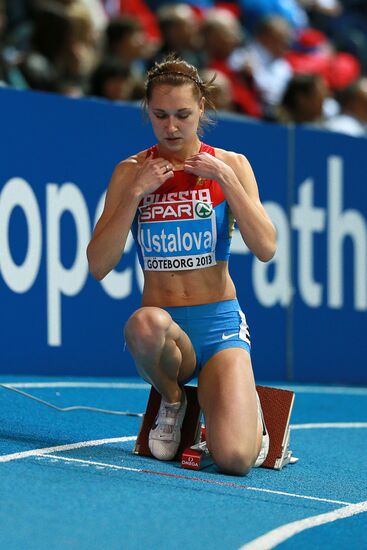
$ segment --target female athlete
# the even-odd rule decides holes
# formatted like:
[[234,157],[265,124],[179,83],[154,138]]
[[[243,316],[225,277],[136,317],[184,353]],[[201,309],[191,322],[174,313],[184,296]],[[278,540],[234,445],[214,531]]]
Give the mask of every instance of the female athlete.
[[257,184],[250,164],[242,154],[213,147],[200,142],[199,134],[206,108],[210,105],[211,84],[201,80],[195,67],[171,56],[148,71],[146,85],[146,107],[157,141],[156,145],[120,162],[115,168],[109,185],[103,212],[95,228],[87,253],[91,273],[100,281],[119,263],[130,229],[138,245],[140,261],[144,272],[143,306],[133,313],[125,324],[125,339],[140,375],[155,387],[162,397],[159,412],[149,437],[151,453],[158,459],[169,460],[175,456],[180,442],[182,424],[186,409],[185,382],[198,376],[198,396],[205,420],[207,445],[220,471],[234,475],[243,475],[266,459],[269,442],[255,385],[250,356],[250,336],[245,316],[236,300],[236,290],[228,270],[229,249],[235,220],[246,246],[262,261],[269,261],[275,253],[276,231],[260,201]]

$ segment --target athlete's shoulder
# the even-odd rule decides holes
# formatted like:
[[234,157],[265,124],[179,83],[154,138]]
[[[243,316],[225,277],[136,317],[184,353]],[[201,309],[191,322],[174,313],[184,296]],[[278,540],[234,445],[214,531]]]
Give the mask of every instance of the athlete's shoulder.
[[122,160],[116,165],[114,169],[113,176],[121,177],[122,176],[126,177],[135,175],[137,171],[143,163],[147,156],[149,149],[148,150],[144,150],[134,154]]
[[220,160],[221,160],[233,168],[235,167],[244,169],[242,168],[250,167],[250,164],[247,158],[244,154],[215,147],[215,156]]

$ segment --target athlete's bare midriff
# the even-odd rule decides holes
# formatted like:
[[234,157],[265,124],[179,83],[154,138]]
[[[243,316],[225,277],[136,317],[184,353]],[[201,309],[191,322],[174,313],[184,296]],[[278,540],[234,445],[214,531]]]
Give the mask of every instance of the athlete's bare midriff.
[[228,272],[228,262],[220,261],[215,266],[198,270],[163,272],[145,271],[145,281],[142,302],[142,306],[153,306],[164,307],[185,306],[202,304],[234,299],[236,295],[234,284]]

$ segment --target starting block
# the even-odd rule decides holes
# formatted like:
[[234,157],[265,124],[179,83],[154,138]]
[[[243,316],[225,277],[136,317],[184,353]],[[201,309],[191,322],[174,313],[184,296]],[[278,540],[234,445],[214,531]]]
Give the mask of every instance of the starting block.
[[204,468],[213,464],[214,462],[210,454],[206,444],[205,433],[205,428],[203,425],[201,428],[200,440],[199,443],[195,444],[190,447],[186,448],[183,452],[181,458],[181,467],[186,468],[184,469],[200,470]]
[[295,395],[292,391],[262,386],[256,386],[257,391],[259,396],[265,423],[269,436],[269,451],[266,459],[261,467],[280,470],[286,465],[294,463],[299,460],[292,456],[292,452],[289,447],[290,439],[290,430],[289,425],[294,402]]
[[[197,397],[197,388],[193,386],[185,386],[185,391],[187,399],[187,407],[185,416],[181,430],[181,442],[177,453],[174,460],[180,461],[182,453],[185,449],[199,442],[201,431],[201,411]],[[161,400],[160,394],[152,387],[150,393],[145,414],[144,414],[133,452],[135,454],[152,457],[149,447],[149,433],[157,416]]]
[[[289,447],[290,433],[289,424],[295,396],[292,391],[262,386],[256,386],[263,412],[264,419],[269,436],[269,451],[266,459],[260,467],[281,470],[285,465],[295,463],[298,459],[292,456],[292,452]],[[206,445],[205,436],[205,428],[201,423],[202,413],[197,398],[197,388],[192,386],[184,386],[187,398],[187,408],[181,432],[181,443],[174,460],[181,462],[181,466],[188,469],[199,470],[211,465],[213,461]],[[149,397],[146,411],[143,418],[133,452],[139,455],[152,457],[149,447],[149,433],[159,409],[161,397],[159,393],[152,387]]]

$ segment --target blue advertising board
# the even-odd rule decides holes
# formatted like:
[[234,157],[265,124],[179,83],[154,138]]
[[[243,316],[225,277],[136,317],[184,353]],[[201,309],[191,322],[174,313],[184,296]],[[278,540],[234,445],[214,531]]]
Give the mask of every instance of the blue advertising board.
[[[1,373],[127,376],[136,374],[131,357],[124,349],[123,326],[130,314],[140,305],[142,276],[131,237],[120,264],[100,283],[88,274],[85,250],[103,205],[105,191],[114,166],[122,159],[153,144],[155,139],[138,106],[85,99],[71,99],[48,94],[1,89],[0,110],[2,125],[0,176],[0,249]],[[367,141],[310,130],[299,130],[223,115],[203,139],[209,143],[245,154],[252,164],[259,186],[261,198],[278,230],[278,248],[274,259],[266,264],[260,262],[246,249],[237,231],[233,238],[230,270],[237,287],[238,297],[249,321],[253,343],[253,362],[257,380],[295,380],[366,383],[366,344],[360,336],[366,331],[366,256],[366,193],[362,171]]]
[[338,134],[299,129],[296,133],[294,194],[297,205],[292,207],[292,224],[294,231],[294,272],[296,276],[293,315],[293,354],[295,379],[302,381],[335,381],[361,383],[367,381],[367,341],[365,337],[367,324],[367,193],[364,163],[367,153],[367,139],[358,139]]

